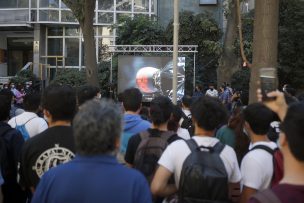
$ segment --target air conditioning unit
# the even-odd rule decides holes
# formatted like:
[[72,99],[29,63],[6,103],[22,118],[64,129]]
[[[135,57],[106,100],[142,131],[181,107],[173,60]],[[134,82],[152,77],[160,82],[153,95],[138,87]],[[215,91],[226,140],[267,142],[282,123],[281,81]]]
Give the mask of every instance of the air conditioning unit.
[[217,0],[200,0],[200,5],[217,5]]

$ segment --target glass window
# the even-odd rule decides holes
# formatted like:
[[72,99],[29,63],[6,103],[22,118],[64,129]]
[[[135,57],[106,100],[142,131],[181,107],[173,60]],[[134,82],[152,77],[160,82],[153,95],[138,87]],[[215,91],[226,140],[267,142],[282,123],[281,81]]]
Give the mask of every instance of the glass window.
[[98,33],[95,34],[98,36],[113,36],[113,31],[110,27],[104,26],[99,26],[98,28],[97,26]]
[[63,28],[61,27],[49,27],[48,30],[48,36],[63,36]]
[[79,62],[79,38],[66,38],[65,41],[65,57],[66,55],[65,61],[65,65],[68,66],[78,66]]
[[71,27],[73,28],[69,27],[66,27],[65,32],[65,36],[79,36],[79,28],[75,28]]
[[0,8],[28,8],[29,6],[29,1],[27,0],[0,0]]
[[61,14],[62,18],[62,22],[77,22],[77,19],[76,19],[71,11],[68,11],[62,10]]
[[102,23],[111,24],[113,23],[114,16],[113,13],[109,13],[99,12],[98,15],[98,23]]
[[37,20],[37,11],[35,10],[31,10],[31,22],[36,22]]
[[151,0],[151,12],[154,12],[155,7],[154,9],[155,6],[154,1],[155,0]]
[[[62,46],[63,44],[63,39],[61,38],[49,38],[48,41],[48,56],[62,56],[63,54]],[[48,63],[53,66],[57,65],[56,64],[56,59],[54,58],[48,58]],[[60,65],[61,65],[61,62],[57,64]]]
[[98,3],[98,10],[102,10],[113,11],[114,9],[114,0],[99,0]]
[[116,10],[119,11],[131,11],[132,7],[132,0],[116,0]]
[[46,7],[51,8],[59,8],[59,0],[40,0],[40,2],[39,6],[42,8],[48,8]]
[[134,11],[137,12],[149,12],[149,0],[134,0]]
[[31,8],[37,8],[37,0],[31,0]]
[[68,8],[64,3],[62,0],[61,1],[61,8]]
[[42,21],[53,21],[58,22],[59,20],[59,11],[51,10],[40,10],[39,13],[39,20]]

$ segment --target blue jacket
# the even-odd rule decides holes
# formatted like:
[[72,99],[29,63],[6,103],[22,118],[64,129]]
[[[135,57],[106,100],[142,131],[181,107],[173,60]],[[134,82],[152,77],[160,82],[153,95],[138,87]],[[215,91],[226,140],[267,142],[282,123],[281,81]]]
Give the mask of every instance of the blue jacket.
[[151,123],[141,118],[140,115],[126,114],[124,116],[124,130],[121,137],[120,149],[120,153],[125,154],[129,139],[132,136],[146,130],[151,127]]
[[151,193],[147,182],[143,175],[137,171],[123,166],[116,161],[115,157],[108,155],[104,155],[88,157],[76,155],[75,159],[65,164],[63,164],[51,169],[43,175],[34,194],[32,201],[32,203],[56,203],[60,202],[65,203],[151,203]]

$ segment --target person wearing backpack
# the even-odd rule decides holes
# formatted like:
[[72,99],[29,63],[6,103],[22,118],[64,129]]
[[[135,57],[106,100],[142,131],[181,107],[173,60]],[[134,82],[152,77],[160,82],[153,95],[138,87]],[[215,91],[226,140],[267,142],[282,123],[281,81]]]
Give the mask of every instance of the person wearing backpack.
[[249,147],[249,151],[244,157],[241,164],[241,168],[243,188],[241,198],[241,203],[246,203],[251,195],[255,194],[257,191],[269,188],[275,183],[272,182],[274,175],[278,175],[276,173],[274,161],[274,154],[278,149],[277,144],[268,140],[267,134],[270,127],[270,124],[273,120],[275,116],[274,112],[273,112],[261,103],[255,103],[249,105],[243,111],[243,116],[245,121],[244,125],[244,129],[250,138],[251,144]]
[[16,130],[6,123],[8,118],[9,118],[9,114],[11,106],[11,97],[3,95],[0,95],[0,164],[1,168],[0,168],[4,182],[1,188],[3,195],[3,203],[22,203],[26,201],[26,195],[18,184],[17,179],[17,170],[18,162],[22,147],[24,143],[24,140],[20,132]]
[[28,94],[24,97],[23,107],[24,105],[25,112],[15,117],[11,118],[8,122],[8,123],[11,127],[15,128],[20,131],[25,141],[34,136],[42,132],[48,128],[48,125],[46,121],[38,116],[37,113],[39,109],[41,98],[41,94],[37,92],[33,92]]
[[[229,146],[221,144],[218,139],[214,137],[215,130],[220,123],[227,117],[227,111],[221,102],[217,99],[209,97],[201,97],[192,104],[191,111],[195,127],[195,134],[191,139],[186,141],[182,140],[176,141],[168,146],[162,155],[158,162],[159,166],[152,181],[151,188],[152,194],[162,196],[168,196],[177,193],[178,197],[178,202],[188,203],[193,202],[197,203],[200,202],[225,202],[238,201],[233,197],[238,197],[239,193],[239,183],[241,179],[241,175],[236,155],[233,149]],[[174,174],[175,184],[170,184],[167,180]]]
[[[255,195],[251,197],[248,203],[303,203],[304,197],[304,152],[303,148],[304,138],[303,134],[304,130],[304,102],[297,102],[292,104],[288,107],[286,103],[282,92],[277,91],[269,93],[267,96],[277,98],[272,101],[263,102],[266,106],[277,114],[282,122],[280,129],[281,130],[278,142],[279,146],[284,158],[284,175],[279,184],[270,189],[256,193]],[[259,89],[258,94],[259,101],[261,101],[262,95]]]

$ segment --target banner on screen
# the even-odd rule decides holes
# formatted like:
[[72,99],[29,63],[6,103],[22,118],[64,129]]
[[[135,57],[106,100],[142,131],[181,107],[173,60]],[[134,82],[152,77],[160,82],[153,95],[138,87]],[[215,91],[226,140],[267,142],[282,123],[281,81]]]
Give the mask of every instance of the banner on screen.
[[[173,66],[172,57],[152,57],[130,56],[118,56],[118,93],[122,92],[126,89],[132,87],[136,87],[140,89],[143,95],[143,101],[148,102],[152,100],[155,96],[160,95],[164,95],[172,98],[172,94]],[[178,57],[177,80],[177,98],[181,99],[184,94],[185,70],[185,57]]]

